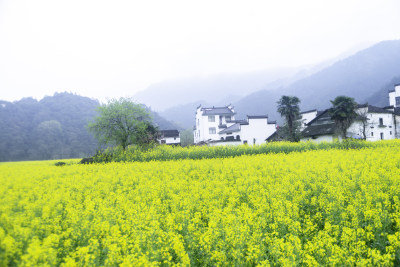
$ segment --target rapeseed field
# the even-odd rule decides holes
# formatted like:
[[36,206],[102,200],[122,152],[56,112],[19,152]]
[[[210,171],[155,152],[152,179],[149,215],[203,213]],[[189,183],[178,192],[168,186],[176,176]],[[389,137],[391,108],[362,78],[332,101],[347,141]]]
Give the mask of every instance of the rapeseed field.
[[400,264],[400,143],[346,150],[333,149],[286,153],[276,153],[212,159],[135,162],[116,162],[104,164],[79,165],[72,161],[68,165],[57,167],[52,161],[37,162],[0,163],[0,266],[94,266],[98,265],[147,266],[270,266],[315,266],[319,265],[342,266],[391,266]]

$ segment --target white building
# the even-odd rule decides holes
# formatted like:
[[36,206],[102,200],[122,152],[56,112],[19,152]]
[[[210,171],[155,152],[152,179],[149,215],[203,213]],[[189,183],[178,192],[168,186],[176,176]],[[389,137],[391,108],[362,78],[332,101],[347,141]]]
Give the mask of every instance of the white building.
[[254,144],[260,144],[265,143],[266,138],[276,131],[276,121],[268,121],[268,116],[247,116],[247,120],[235,120],[235,113],[234,108],[230,105],[223,107],[213,107],[207,108],[200,105],[196,111],[196,124],[193,131],[195,144],[223,145]]
[[395,88],[391,91],[389,93],[389,105],[395,107],[400,107],[400,84],[398,84],[394,86]]
[[[357,139],[364,139],[368,141],[375,141],[379,140],[392,139],[396,138],[397,131],[395,120],[397,116],[390,108],[381,108],[369,105],[359,105],[356,111],[359,116],[350,126],[347,131],[347,137],[351,137]],[[335,122],[332,120],[328,110],[325,110],[315,118],[308,123],[306,128],[302,132],[303,137],[300,141],[307,141],[309,140],[317,142],[340,140],[343,138],[336,132]]]
[[161,131],[160,132],[160,137],[158,140],[160,144],[175,145],[180,145],[180,134],[178,130],[163,130]]

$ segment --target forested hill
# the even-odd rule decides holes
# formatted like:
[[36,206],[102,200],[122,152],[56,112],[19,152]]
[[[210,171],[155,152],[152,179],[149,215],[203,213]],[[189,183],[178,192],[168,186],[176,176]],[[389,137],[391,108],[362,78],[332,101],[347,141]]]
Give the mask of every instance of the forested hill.
[[[92,155],[98,147],[97,142],[87,130],[86,126],[91,119],[96,115],[96,108],[100,105],[97,100],[69,93],[56,93],[55,95],[46,97],[39,101],[32,98],[25,98],[14,102],[0,101],[0,161],[34,160],[68,158],[79,158]],[[175,126],[158,115],[154,113],[153,116],[156,123],[161,129],[167,129],[176,128]]]

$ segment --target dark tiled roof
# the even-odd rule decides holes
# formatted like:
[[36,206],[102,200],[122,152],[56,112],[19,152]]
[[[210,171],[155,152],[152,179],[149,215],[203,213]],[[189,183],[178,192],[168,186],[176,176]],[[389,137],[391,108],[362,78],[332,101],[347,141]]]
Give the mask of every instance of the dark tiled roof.
[[390,91],[389,89],[389,93],[395,92],[395,89],[391,89]]
[[228,107],[212,107],[210,108],[202,108],[203,114],[201,114],[205,116],[208,115],[234,115],[235,113]]
[[219,134],[230,133],[231,133],[235,132],[240,131],[240,124],[238,123],[236,123],[227,128],[219,132]]
[[276,124],[276,121],[268,121],[267,124]]
[[229,122],[234,123],[238,123],[242,125],[248,125],[248,122],[245,120],[232,120]]
[[179,137],[179,131],[177,130],[161,130],[160,132],[162,137]]
[[309,126],[303,130],[302,135],[305,137],[312,136],[316,136],[333,134],[335,129],[335,125],[334,123],[331,123],[327,124],[311,125]]
[[276,130],[275,132],[268,137],[265,141],[269,142],[274,141],[282,141],[284,139],[279,130]]
[[395,86],[393,87],[400,86],[400,83],[398,83],[393,85]]
[[307,125],[311,125],[313,123],[318,120],[327,121],[331,121],[330,116],[328,110],[329,112],[329,109],[325,109],[327,110],[322,111],[313,119],[309,122],[308,121]]
[[268,118],[268,115],[247,115],[247,118],[250,119],[261,119]]
[[394,113],[392,111],[384,109],[385,108],[382,108],[374,106],[368,105],[368,112],[371,113],[387,113],[389,114]]

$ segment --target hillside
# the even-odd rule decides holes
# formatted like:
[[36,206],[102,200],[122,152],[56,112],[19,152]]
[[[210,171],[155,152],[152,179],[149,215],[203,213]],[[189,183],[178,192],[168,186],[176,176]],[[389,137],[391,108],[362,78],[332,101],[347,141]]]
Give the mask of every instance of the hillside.
[[394,85],[399,84],[400,84],[400,75],[395,77],[389,82],[388,82],[384,85],[376,92],[371,96],[364,101],[370,104],[381,107],[387,106],[389,105],[388,94],[389,91],[394,89]]
[[[269,114],[270,117],[279,119],[276,109],[276,103],[281,95],[297,95],[301,100],[301,107],[303,110],[316,108],[323,109],[330,106],[330,101],[339,95],[346,95],[354,98],[361,103],[368,101],[371,103],[383,103],[387,96],[377,94],[380,88],[394,77],[400,75],[400,40],[395,41],[387,41],[379,43],[371,47],[361,51],[352,56],[338,62],[308,77],[295,82],[286,88],[273,90],[262,90],[249,95],[234,103],[237,111],[255,114]],[[376,99],[373,97],[379,97],[383,99]]]
[[221,102],[234,101],[250,93],[263,89],[269,84],[268,88],[273,89],[282,86],[286,86],[297,80],[305,77],[321,69],[326,63],[318,65],[296,68],[279,69],[269,70],[263,70],[241,73],[231,73],[219,74],[202,77],[193,77],[162,82],[152,85],[144,90],[137,93],[134,97],[136,100],[149,106],[154,110],[163,112],[180,105],[184,105],[204,99],[209,103],[216,105]]
[[[66,158],[78,158],[88,156],[93,154],[98,146],[97,142],[87,130],[86,126],[91,119],[96,115],[96,108],[100,105],[97,100],[92,99],[69,93],[57,93],[52,96],[48,96],[39,101],[32,98],[25,98],[14,102],[0,101],[0,161],[35,160]],[[153,113],[154,120],[160,129],[176,129],[176,125],[164,119],[156,113]]]

